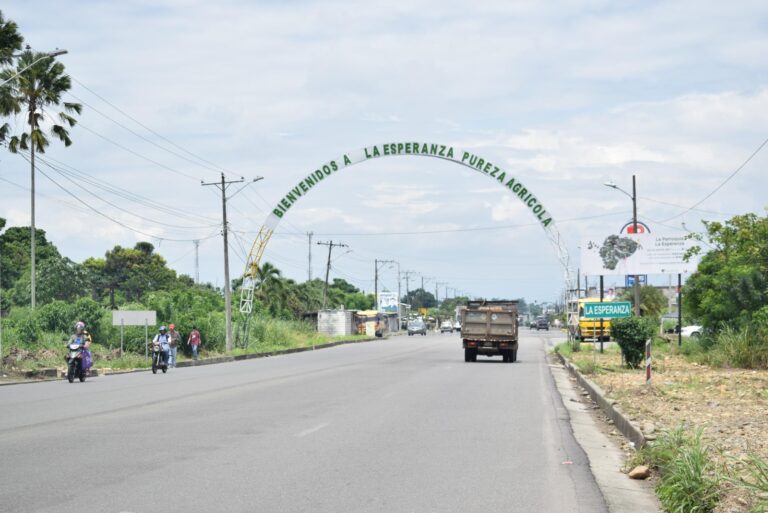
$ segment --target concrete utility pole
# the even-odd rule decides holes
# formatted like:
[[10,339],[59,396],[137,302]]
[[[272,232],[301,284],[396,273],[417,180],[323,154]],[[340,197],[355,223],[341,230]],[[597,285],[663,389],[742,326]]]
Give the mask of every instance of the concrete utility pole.
[[194,240],[193,243],[195,247],[195,284],[199,284],[199,252],[200,240]]
[[221,173],[221,181],[217,182],[205,183],[201,181],[201,186],[215,186],[221,190],[222,200],[222,213],[223,219],[222,226],[222,230],[224,249],[224,284],[225,306],[226,336],[226,351],[230,352],[232,348],[233,334],[232,321],[231,298],[228,251],[228,228],[226,202],[246,187],[251,183],[261,180],[264,177],[258,177],[247,183],[230,196],[226,195],[227,188],[232,184],[245,182],[244,176],[240,180],[228,181],[225,178],[224,173]]
[[307,232],[308,238],[308,281],[312,281],[312,244],[313,232]]
[[326,309],[327,297],[327,291],[328,287],[329,275],[331,260],[332,249],[335,247],[348,247],[348,245],[340,243],[335,243],[331,240],[330,242],[317,242],[317,245],[323,245],[328,246],[328,255],[326,271],[325,279],[325,283],[323,291],[323,298],[322,309]]
[[[438,293],[438,289],[440,285],[447,285],[447,283],[445,282],[437,282],[436,280],[435,285],[435,291],[436,307],[439,307]],[[446,290],[446,297],[447,295],[447,288]]]
[[[632,193],[631,195],[612,182],[603,183],[609,187],[618,190],[631,198],[633,206],[633,234],[638,235],[637,206],[636,181],[636,176],[632,175]],[[639,275],[634,275],[634,314],[639,317],[641,315],[640,308],[640,292]]]
[[411,275],[419,274],[414,271],[406,270],[408,271],[402,271],[403,276],[404,275],[406,283],[406,296],[409,296],[409,291],[410,293],[409,286],[409,279]]
[[[380,264],[384,265],[385,264],[392,264],[397,263],[393,260],[381,260],[375,259],[375,277],[374,281],[375,285],[374,297],[375,303],[375,309],[379,310],[378,309],[378,272],[380,268]],[[399,297],[398,300],[399,303]]]

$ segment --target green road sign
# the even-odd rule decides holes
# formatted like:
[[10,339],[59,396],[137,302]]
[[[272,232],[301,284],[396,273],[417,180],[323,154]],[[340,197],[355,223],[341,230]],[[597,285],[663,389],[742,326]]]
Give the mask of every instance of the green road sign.
[[631,302],[591,302],[589,303],[584,303],[584,317],[596,319],[603,318],[615,318],[630,317],[632,313]]

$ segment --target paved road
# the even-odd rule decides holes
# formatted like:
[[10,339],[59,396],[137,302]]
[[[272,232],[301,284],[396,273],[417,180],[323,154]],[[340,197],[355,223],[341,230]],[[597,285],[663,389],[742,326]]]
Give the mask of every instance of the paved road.
[[144,373],[96,378],[83,383],[54,382],[0,387],[0,512],[116,512],[436,512],[600,512],[606,510],[583,453],[574,440],[561,400],[554,387],[545,357],[545,335],[523,329],[518,363],[503,365],[498,357],[465,364],[458,335],[399,336],[392,339],[265,359],[174,370],[163,376]]

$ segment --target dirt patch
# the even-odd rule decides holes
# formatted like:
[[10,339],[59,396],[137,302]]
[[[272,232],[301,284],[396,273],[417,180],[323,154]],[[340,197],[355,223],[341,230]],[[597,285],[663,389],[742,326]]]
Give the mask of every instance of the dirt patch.
[[[632,370],[622,369],[620,355],[616,353],[596,354],[583,352],[573,354],[571,360],[583,368],[596,367],[598,371],[587,376],[598,384],[611,399],[615,400],[635,424],[642,429],[647,438],[652,439],[661,431],[674,428],[682,424],[692,428],[704,428],[703,438],[717,450],[712,454],[720,469],[728,467],[738,472],[751,452],[768,461],[768,434],[764,428],[768,423],[768,371],[733,369],[719,369],[686,361],[684,357],[677,355],[658,355],[654,357],[654,367],[651,385],[645,385],[645,369]],[[724,483],[725,498],[717,512],[747,512],[749,508],[742,493]]]

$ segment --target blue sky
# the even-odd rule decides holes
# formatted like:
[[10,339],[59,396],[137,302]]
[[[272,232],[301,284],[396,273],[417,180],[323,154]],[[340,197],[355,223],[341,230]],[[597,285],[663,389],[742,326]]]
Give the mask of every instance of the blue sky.
[[[235,232],[231,260],[234,276],[241,271],[244,255],[273,204],[314,168],[344,153],[376,144],[401,141],[440,142],[466,148],[499,164],[530,187],[549,208],[577,266],[579,241],[587,234],[620,228],[632,215],[629,198],[601,184],[610,180],[629,190],[633,173],[638,177],[638,215],[656,230],[702,230],[701,219],[723,219],[743,212],[765,212],[768,154],[761,153],[697,210],[685,212],[721,184],[768,136],[768,96],[766,68],[768,6],[763,2],[632,2],[416,1],[399,4],[379,2],[59,2],[34,0],[5,2],[2,13],[17,22],[27,42],[38,51],[64,47],[70,52],[60,58],[75,81],[69,100],[85,102],[81,125],[72,131],[73,147],[51,146],[48,157],[150,200],[142,205],[98,190],[78,178],[73,185],[51,169],[40,169],[109,216],[157,238],[150,239],[178,272],[194,273],[193,243],[166,240],[204,238],[200,248],[201,279],[222,284],[222,241],[215,236],[221,206],[213,188],[201,188],[198,182],[215,180],[221,168],[231,177],[266,177],[231,200],[230,216]],[[518,198],[470,170],[438,160],[399,157],[358,164],[319,186],[290,210],[265,256],[295,280],[307,278],[307,232],[349,244],[351,253],[334,255],[332,276],[344,277],[364,290],[373,290],[373,259],[396,259],[405,268],[479,296],[555,300],[563,288],[561,268],[544,233]],[[64,254],[77,261],[149,238],[70,205],[74,200],[40,175],[37,220]],[[29,223],[29,192],[0,180],[0,215],[16,225]],[[17,155],[0,154],[0,178],[29,187],[29,165]],[[321,275],[326,254],[314,247],[313,276]],[[173,217],[151,207],[155,203],[187,212]],[[383,287],[397,288],[393,271],[384,271]],[[383,233],[447,231],[444,234],[382,235]],[[113,108],[114,105],[156,133],[149,132]]]

